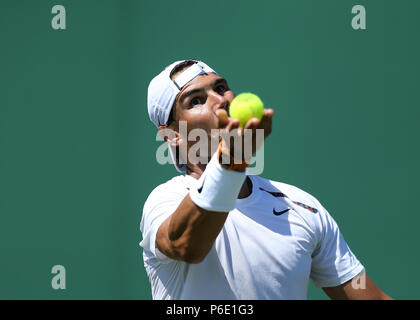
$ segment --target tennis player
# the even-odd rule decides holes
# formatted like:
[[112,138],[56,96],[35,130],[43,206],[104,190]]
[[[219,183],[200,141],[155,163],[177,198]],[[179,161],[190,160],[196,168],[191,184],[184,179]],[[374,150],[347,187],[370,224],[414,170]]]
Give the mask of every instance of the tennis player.
[[[152,191],[144,205],[140,228],[143,238],[140,244],[143,249],[144,264],[151,284],[153,299],[306,299],[309,278],[332,299],[391,299],[367,275],[364,267],[349,248],[333,218],[315,197],[294,186],[249,174],[247,168],[250,159],[241,153],[239,158],[226,138],[222,138],[216,153],[207,155],[207,161],[200,163],[190,160],[188,153],[195,141],[188,141],[188,133],[198,128],[210,133],[212,129],[219,129],[252,144],[252,154],[260,147],[253,138],[251,142],[245,140],[244,130],[238,130],[239,121],[228,117],[229,104],[235,98],[226,80],[203,62],[194,60],[185,60],[172,63],[151,81],[148,90],[148,110],[150,118],[168,144],[175,167],[181,174],[158,186]],[[250,129],[254,137],[257,129],[264,129],[264,139],[270,135],[274,110],[265,108],[262,120],[254,118],[248,121],[244,128]],[[187,132],[183,133],[179,126],[183,123],[187,123]],[[209,141],[215,138],[209,133]],[[167,134],[169,129],[174,134]]]

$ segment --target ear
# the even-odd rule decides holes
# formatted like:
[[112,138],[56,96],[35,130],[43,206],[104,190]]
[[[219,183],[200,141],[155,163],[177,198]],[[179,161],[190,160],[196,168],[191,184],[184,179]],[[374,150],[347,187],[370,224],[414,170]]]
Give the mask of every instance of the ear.
[[165,142],[172,146],[179,146],[181,139],[179,132],[178,132],[174,130],[170,127],[166,125],[160,125],[158,128],[158,132]]

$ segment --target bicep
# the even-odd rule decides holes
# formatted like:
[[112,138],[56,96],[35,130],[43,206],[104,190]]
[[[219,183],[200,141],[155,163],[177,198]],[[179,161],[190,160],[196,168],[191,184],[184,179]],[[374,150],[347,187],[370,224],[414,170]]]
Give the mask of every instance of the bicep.
[[332,287],[323,287],[324,292],[332,299],[337,300],[391,300],[393,299],[386,294],[368,277],[366,273],[362,273],[354,278],[338,286]]

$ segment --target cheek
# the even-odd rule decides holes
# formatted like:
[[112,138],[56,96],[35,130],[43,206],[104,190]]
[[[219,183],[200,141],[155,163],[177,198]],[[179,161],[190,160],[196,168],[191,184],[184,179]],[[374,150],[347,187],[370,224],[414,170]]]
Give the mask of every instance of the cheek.
[[[214,112],[205,106],[201,106],[190,109],[183,113],[182,120],[187,121],[187,137],[185,137],[185,132],[181,134],[184,142],[187,146],[187,153],[194,144],[201,140],[202,133],[197,136],[198,132],[195,132],[190,135],[190,132],[195,129],[201,129],[206,131],[207,145],[209,148],[212,146],[211,133],[211,129],[217,128],[218,120]],[[206,156],[200,152],[200,156]]]
[[184,118],[187,122],[188,128],[188,132],[193,129],[198,128],[205,129],[203,130],[209,131],[213,128],[217,128],[217,118],[213,111],[208,108],[204,105],[199,107],[193,108],[189,110],[184,114]]

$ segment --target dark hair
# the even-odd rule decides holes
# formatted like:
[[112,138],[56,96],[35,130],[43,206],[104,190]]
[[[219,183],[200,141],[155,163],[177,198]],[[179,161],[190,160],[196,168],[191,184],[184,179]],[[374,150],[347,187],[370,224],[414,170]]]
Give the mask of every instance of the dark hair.
[[[174,67],[170,73],[170,79],[173,79],[173,76],[178,73],[182,71],[186,68],[198,62],[199,61],[193,60],[186,60],[178,64]],[[175,101],[173,105],[169,116],[167,121],[167,125],[169,125],[175,120],[174,113]]]

